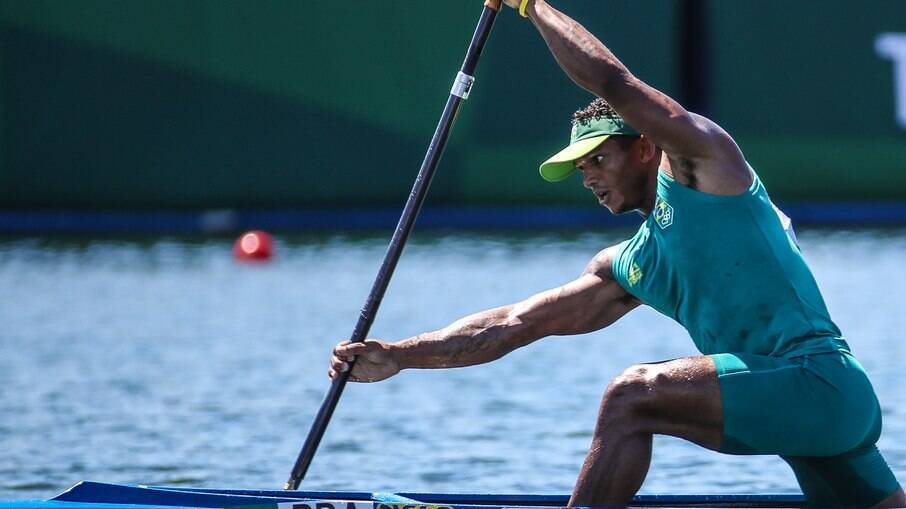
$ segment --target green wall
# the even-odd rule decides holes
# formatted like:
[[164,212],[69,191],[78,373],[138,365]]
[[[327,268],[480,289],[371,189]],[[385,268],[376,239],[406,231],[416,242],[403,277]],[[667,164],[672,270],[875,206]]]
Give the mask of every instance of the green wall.
[[[419,166],[480,11],[480,2],[366,2],[163,0],[1,0],[0,5],[0,209],[167,209],[327,207],[402,203]],[[874,54],[874,37],[881,32],[906,32],[906,3],[876,0],[864,3],[856,17],[843,1],[807,2],[712,0],[706,10],[710,24],[707,82],[710,114],[735,135],[775,196],[784,199],[906,199],[906,131],[896,126],[893,114],[893,63]],[[462,111],[429,198],[432,204],[586,204],[592,206],[580,185],[545,185],[536,174],[537,163],[567,140],[569,115],[591,99],[561,73],[530,24],[508,10],[499,18],[479,68],[474,92]],[[675,97],[681,91],[679,0],[576,0],[558,3],[598,35],[642,78]],[[802,184],[810,175],[824,178],[820,187]]]
[[895,117],[893,62],[876,54],[875,39],[882,32],[906,32],[906,2],[874,0],[857,4],[843,0],[801,1],[764,0],[753,2],[741,1],[711,1],[712,75],[712,116],[734,135],[775,195],[794,200],[906,199],[906,126],[898,128]]

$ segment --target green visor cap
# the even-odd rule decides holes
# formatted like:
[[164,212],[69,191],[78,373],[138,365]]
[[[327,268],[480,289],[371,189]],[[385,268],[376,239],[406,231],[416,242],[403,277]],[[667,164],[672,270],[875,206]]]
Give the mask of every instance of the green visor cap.
[[626,123],[620,116],[607,116],[575,124],[572,128],[570,138],[570,144],[565,148],[541,164],[539,170],[543,179],[552,182],[561,181],[568,177],[575,169],[574,161],[586,155],[595,149],[612,135],[640,136],[638,132]]

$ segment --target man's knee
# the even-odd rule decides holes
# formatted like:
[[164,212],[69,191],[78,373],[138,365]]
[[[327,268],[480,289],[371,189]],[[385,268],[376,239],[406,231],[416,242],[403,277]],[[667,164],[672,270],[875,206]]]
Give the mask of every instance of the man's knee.
[[664,376],[659,371],[656,366],[640,364],[632,366],[613,379],[606,389],[602,403],[601,417],[608,419],[619,419],[630,418],[644,408],[655,402],[658,394],[658,387],[663,381]]

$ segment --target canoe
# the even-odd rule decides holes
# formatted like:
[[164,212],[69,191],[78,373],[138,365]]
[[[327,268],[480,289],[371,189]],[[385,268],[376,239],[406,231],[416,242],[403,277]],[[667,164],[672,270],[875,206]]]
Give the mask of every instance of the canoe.
[[[204,489],[179,487],[157,487],[121,485],[84,481],[50,500],[0,502],[0,509],[165,509],[188,508],[303,509],[538,509],[565,507],[569,498],[565,495],[489,495],[485,494],[393,493],[342,491],[303,491]],[[804,497],[795,495],[642,495],[636,497],[630,507],[674,508],[793,508],[804,507]]]

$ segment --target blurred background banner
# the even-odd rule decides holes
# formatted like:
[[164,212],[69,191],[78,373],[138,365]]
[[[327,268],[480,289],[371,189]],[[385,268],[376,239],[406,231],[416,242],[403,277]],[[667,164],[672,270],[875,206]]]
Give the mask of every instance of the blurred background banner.
[[[0,211],[166,211],[306,209],[397,206],[405,200],[471,32],[480,1],[418,2],[214,1],[0,0]],[[558,4],[606,42],[637,76],[723,125],[737,140],[777,201],[802,203],[905,201],[906,189],[906,1],[870,0],[857,5],[845,1],[651,0],[579,0]],[[547,185],[537,175],[537,164],[567,141],[570,114],[592,99],[563,75],[530,23],[507,11],[495,28],[469,102],[462,113],[428,199],[428,207],[596,207],[581,185]]]

